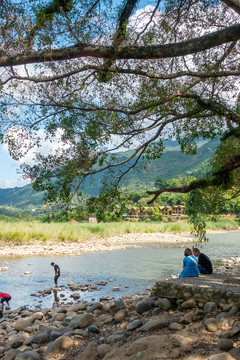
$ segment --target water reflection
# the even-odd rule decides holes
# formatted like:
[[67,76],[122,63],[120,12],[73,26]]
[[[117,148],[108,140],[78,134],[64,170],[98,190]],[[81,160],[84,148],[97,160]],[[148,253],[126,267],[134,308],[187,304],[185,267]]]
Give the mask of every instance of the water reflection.
[[60,300],[58,296],[58,290],[56,289],[53,290],[54,297],[54,301],[53,306],[57,304],[59,304]]

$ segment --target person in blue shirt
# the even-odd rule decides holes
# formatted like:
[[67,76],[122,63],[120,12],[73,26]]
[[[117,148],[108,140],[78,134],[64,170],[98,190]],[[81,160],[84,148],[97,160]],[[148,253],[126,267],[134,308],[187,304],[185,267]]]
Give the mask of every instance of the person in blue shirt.
[[191,249],[190,248],[186,248],[184,252],[185,258],[184,256],[183,263],[183,269],[179,276],[179,278],[186,277],[198,277],[200,272],[198,268],[198,260],[193,254]]

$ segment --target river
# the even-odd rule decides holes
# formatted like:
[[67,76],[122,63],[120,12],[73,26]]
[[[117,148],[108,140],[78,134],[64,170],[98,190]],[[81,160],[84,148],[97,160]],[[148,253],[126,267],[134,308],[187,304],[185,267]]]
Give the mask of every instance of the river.
[[[93,253],[78,256],[50,258],[46,257],[37,257],[13,259],[1,259],[0,266],[8,266],[10,270],[0,273],[0,282],[1,286],[0,291],[12,294],[11,307],[16,308],[23,305],[28,305],[31,309],[40,304],[42,308],[52,306],[54,301],[54,295],[52,294],[45,297],[36,297],[30,295],[38,293],[38,290],[43,290],[54,286],[53,280],[54,274],[54,269],[50,264],[52,260],[59,265],[61,269],[61,276],[59,279],[59,285],[62,291],[67,297],[71,294],[66,285],[71,282],[76,284],[89,283],[97,283],[103,280],[107,281],[107,286],[98,286],[98,290],[91,292],[80,292],[81,300],[97,300],[104,295],[116,298],[124,295],[142,292],[146,289],[151,287],[158,280],[170,277],[172,274],[176,275],[181,271],[184,248],[193,246],[190,244],[173,245],[163,244],[146,244],[138,244],[141,247],[109,252]],[[207,254],[213,261],[239,256],[238,249],[240,238],[240,232],[231,232],[229,233],[209,235],[209,242],[200,245],[201,251]],[[114,287],[119,287],[121,291],[115,292],[111,289]],[[25,271],[32,272],[28,275],[24,275]],[[4,264],[6,261],[8,265]]]

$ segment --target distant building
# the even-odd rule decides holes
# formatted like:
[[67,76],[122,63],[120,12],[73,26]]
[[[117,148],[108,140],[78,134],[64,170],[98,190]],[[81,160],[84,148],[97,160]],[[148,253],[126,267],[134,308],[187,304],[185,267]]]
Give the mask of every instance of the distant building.
[[153,211],[157,209],[159,210],[159,212],[165,216],[178,216],[185,215],[186,210],[186,206],[180,205],[177,205],[173,206],[161,206],[155,207],[143,207],[140,212],[140,209],[136,207],[132,207],[128,213],[129,214],[124,214],[123,217],[136,218],[138,218],[142,216],[150,216],[150,218],[153,214]]
[[88,222],[91,223],[97,223],[98,221],[97,222],[97,218],[96,214],[89,214],[88,217]]
[[161,206],[159,207],[159,211],[164,215],[184,215],[186,211],[186,206],[181,205],[177,205],[175,206]]

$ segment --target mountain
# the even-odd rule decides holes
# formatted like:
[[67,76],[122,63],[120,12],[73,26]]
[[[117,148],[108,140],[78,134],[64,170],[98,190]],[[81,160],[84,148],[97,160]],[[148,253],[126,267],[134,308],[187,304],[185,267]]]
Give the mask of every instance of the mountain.
[[[136,168],[129,172],[123,180],[121,186],[128,187],[133,191],[153,187],[155,182],[159,178],[163,178],[167,179],[174,178],[178,178],[184,175],[196,175],[201,172],[201,167],[213,154],[219,143],[218,139],[213,141],[198,141],[198,150],[196,155],[183,155],[177,142],[175,141],[169,141],[165,143],[165,152],[161,158],[150,162],[141,159]],[[0,206],[8,206],[23,209],[39,207],[41,205],[42,197],[42,193],[34,192],[31,185],[28,185],[21,188],[18,187],[6,189],[0,189]],[[86,196],[94,196],[98,194],[104,177],[110,176],[106,170],[104,174],[98,173],[91,182],[89,179],[85,181],[83,194]],[[134,150],[127,150],[129,151],[117,153],[118,161],[124,161]],[[121,171],[125,171],[127,167],[126,165],[121,168]],[[134,158],[131,163],[135,162]]]

